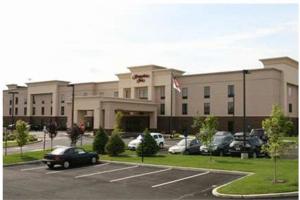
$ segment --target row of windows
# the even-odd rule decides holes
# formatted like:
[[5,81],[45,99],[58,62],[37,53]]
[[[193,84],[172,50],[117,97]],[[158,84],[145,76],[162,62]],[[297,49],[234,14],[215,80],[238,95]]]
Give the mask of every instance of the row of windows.
[[[64,115],[65,113],[64,105],[63,107],[62,105],[60,112],[61,110],[61,115]],[[45,107],[41,107],[41,115],[45,115]],[[34,106],[32,109],[32,115],[36,115],[36,109]],[[27,115],[27,107],[24,107],[24,111],[23,112],[24,116]],[[15,108],[15,113],[13,114],[18,115],[18,108]],[[9,115],[12,115],[12,108],[9,108]],[[53,111],[53,110],[52,106],[50,110],[50,115],[52,115]]]
[[[204,98],[210,98],[211,94],[210,86],[204,86]],[[228,93],[227,93],[228,95],[226,96],[230,97],[234,97],[234,85],[228,85]],[[188,97],[188,88],[182,88],[182,99],[187,99]]]

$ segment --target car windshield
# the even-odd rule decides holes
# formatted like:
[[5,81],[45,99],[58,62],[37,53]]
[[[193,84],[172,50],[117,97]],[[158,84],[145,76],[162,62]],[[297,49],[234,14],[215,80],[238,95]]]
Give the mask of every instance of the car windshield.
[[50,153],[52,154],[55,155],[62,155],[65,151],[67,148],[58,148],[54,150]]
[[216,137],[214,137],[213,140],[213,144],[217,145],[222,143],[224,138],[225,137],[218,136]]
[[[185,146],[185,139],[183,139],[177,143],[177,146]],[[187,140],[187,144],[188,146],[191,140]]]

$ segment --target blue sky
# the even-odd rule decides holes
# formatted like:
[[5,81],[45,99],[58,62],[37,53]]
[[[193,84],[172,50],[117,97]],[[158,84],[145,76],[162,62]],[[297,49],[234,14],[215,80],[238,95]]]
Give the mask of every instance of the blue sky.
[[126,67],[136,65],[154,64],[181,69],[189,73],[201,73],[232,70],[240,70],[244,68],[257,68],[262,67],[258,59],[276,56],[289,56],[298,60],[298,4],[187,4],[173,3],[143,4],[122,2],[117,4],[100,2],[95,0],[87,1],[39,1],[35,0],[21,1],[13,0],[4,2],[0,7],[0,54],[0,64],[6,71],[0,75],[0,84],[2,89],[9,83],[25,84],[25,82],[57,79],[75,82],[116,80],[115,74],[121,72],[127,72]]

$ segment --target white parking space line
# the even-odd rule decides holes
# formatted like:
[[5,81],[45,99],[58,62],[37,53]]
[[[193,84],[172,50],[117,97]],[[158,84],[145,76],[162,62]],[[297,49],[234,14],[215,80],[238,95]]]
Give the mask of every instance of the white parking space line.
[[170,170],[173,168],[168,168],[166,169],[155,171],[144,173],[130,176],[116,179],[110,180],[110,182],[115,182],[128,179],[132,178],[139,177],[152,174],[159,173]]
[[206,172],[202,173],[190,176],[184,178],[178,179],[171,181],[155,185],[152,186],[152,188],[154,188],[162,186],[169,184],[178,182],[184,180],[190,179],[196,177],[208,174],[210,172]]
[[[71,170],[60,170],[58,171],[53,171],[45,173],[46,174],[54,174],[62,172],[67,172]],[[103,163],[105,164],[100,164],[93,166],[96,167],[100,167],[105,166],[111,164],[109,163]],[[77,169],[82,169],[83,168],[79,168]],[[83,167],[86,168],[88,167]],[[78,168],[74,168],[76,169]]]
[[109,165],[111,163],[103,163],[105,164],[100,164],[93,166],[95,167],[99,167]]
[[39,167],[29,168],[22,169],[19,171],[28,171],[40,169],[46,168],[46,166],[41,166],[43,167]]
[[107,173],[118,171],[129,169],[138,167],[137,165],[135,166],[133,166],[122,168],[111,170],[98,172],[89,174],[80,175],[75,177],[75,178],[79,178],[91,176],[96,175]]

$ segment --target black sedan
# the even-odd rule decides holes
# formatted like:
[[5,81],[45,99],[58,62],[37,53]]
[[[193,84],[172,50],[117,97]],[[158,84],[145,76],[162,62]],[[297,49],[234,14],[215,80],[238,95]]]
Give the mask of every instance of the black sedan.
[[43,160],[41,161],[45,164],[51,169],[56,165],[60,165],[64,167],[65,169],[70,167],[70,166],[86,164],[95,164],[98,162],[99,158],[98,154],[94,152],[86,152],[84,149],[75,147],[59,147],[52,151],[52,152],[45,155]]

